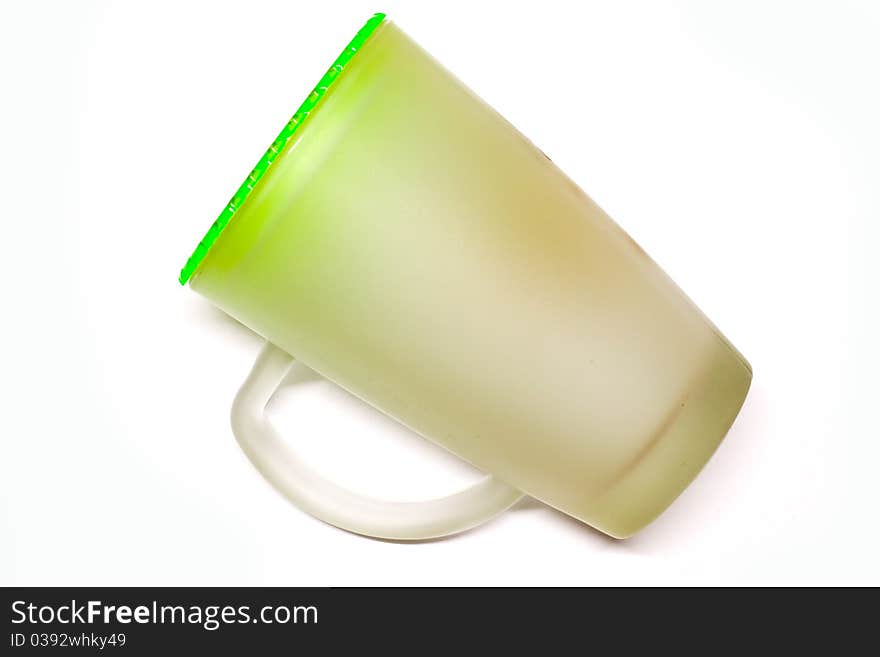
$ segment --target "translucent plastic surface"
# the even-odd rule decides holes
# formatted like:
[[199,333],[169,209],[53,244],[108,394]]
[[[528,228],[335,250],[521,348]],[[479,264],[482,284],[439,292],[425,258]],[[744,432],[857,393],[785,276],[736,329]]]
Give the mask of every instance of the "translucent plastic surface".
[[191,277],[190,286],[265,338],[353,393],[498,478],[616,537],[629,536],[658,515],[697,474],[728,430],[744,400],[752,375],[745,360],[641,249],[535,147],[388,21],[376,29],[243,203]]

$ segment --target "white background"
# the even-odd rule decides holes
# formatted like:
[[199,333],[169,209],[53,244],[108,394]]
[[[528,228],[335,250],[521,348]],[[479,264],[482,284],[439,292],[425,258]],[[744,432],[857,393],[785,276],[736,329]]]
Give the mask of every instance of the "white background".
[[[880,185],[880,4],[843,2],[528,2],[240,2],[5,2],[0,10],[2,233],[0,584],[185,585],[540,584],[880,584],[878,380]],[[629,541],[617,542],[536,502],[525,502],[485,527],[448,540],[406,545],[365,539],[328,527],[293,508],[263,481],[236,446],[227,421],[230,402],[259,348],[261,340],[176,282],[180,266],[245,175],[355,30],[377,9],[389,16],[534,141],[643,245],[752,362],[753,390],[728,438],[699,478],[658,521]],[[413,500],[449,491],[476,476],[468,467],[300,368],[272,408],[278,423],[318,467],[356,489],[382,496]]]

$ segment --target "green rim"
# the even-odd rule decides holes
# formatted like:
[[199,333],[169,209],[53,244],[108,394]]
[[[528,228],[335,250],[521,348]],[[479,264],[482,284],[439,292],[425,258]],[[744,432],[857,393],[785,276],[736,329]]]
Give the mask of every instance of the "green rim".
[[376,13],[370,18],[349,43],[281,131],[214,222],[188,259],[179,276],[179,282],[184,286],[188,281],[236,212],[241,206],[274,161],[283,151],[286,146],[334,81],[385,18],[385,13]]

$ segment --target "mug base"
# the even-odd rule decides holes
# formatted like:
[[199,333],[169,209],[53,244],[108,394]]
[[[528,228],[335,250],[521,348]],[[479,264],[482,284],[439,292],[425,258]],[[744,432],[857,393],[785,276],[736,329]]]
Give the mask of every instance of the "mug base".
[[670,420],[658,430],[658,435],[644,455],[605,492],[592,502],[590,517],[581,519],[614,538],[628,538],[652,522],[683,492],[709,460],[728,432],[745,401],[752,379],[751,365],[720,335],[718,355],[691,389]]

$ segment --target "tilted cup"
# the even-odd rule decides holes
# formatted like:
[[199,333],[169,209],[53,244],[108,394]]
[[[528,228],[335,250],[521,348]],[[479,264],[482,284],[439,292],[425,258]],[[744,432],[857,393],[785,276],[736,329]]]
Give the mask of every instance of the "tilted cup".
[[[651,521],[688,485],[722,440],[744,401],[751,379],[751,366],[641,248],[539,150],[383,16],[378,14],[359,32],[239,190],[185,267],[180,280],[272,343],[238,400],[234,423],[239,440],[261,471],[296,503],[329,522],[365,534],[399,538],[433,537],[467,528],[506,508],[524,492],[615,537],[628,537]],[[471,490],[420,505],[387,503],[357,495],[323,479],[282,445],[261,412],[289,361],[288,353],[352,393],[491,475]]]

